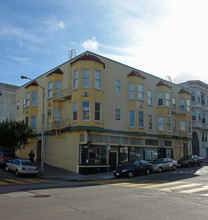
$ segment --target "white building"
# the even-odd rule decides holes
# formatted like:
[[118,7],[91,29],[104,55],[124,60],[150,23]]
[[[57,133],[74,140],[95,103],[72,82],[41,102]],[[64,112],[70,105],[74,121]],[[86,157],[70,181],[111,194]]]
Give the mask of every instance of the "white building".
[[192,154],[195,154],[200,156],[204,158],[208,158],[208,144],[207,140],[208,132],[208,84],[198,80],[192,80],[179,84],[179,85],[184,87],[184,88],[188,89],[191,94],[192,114]]
[[15,117],[15,111],[18,106],[16,106],[16,91],[18,87],[18,86],[11,85],[3,83],[0,83],[0,122],[7,119],[14,119]]

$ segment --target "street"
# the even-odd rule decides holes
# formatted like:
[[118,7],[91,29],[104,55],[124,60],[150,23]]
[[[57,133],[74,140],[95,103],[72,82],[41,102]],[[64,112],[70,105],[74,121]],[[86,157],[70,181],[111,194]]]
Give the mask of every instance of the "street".
[[[147,176],[142,175],[132,178],[114,179],[96,181],[80,182],[54,181],[42,180],[37,177],[16,177],[11,173],[4,174],[7,176],[1,175],[1,182],[6,182],[6,179],[12,178],[16,181],[25,182],[23,183],[14,183],[7,185],[0,185],[0,201],[1,219],[96,219],[175,219],[208,219],[208,165],[189,168],[179,168],[175,171],[156,173]],[[0,174],[5,172],[1,168]]]

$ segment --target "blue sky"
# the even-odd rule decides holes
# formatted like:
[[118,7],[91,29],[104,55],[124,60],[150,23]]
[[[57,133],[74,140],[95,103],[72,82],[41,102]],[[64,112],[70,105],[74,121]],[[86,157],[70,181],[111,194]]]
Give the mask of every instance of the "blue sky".
[[22,86],[26,82],[19,78],[23,75],[34,78],[52,69],[68,60],[70,50],[75,48],[77,56],[78,55],[88,50],[114,60],[144,71],[151,74],[165,79],[169,75],[174,83],[178,83],[189,80],[200,80],[208,83],[207,75],[208,71],[207,59],[208,47],[208,37],[207,24],[208,16],[207,12],[208,0],[89,0],[7,0],[9,1],[0,0],[0,74],[1,78],[0,82]]

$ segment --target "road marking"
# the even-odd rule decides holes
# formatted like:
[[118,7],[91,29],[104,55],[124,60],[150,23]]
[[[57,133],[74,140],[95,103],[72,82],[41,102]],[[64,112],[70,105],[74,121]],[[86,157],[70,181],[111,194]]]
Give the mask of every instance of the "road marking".
[[5,181],[0,181],[0,185],[7,185],[11,183],[3,182]]
[[177,181],[179,182],[174,182],[162,183],[154,184],[156,185],[151,185],[143,187],[143,188],[147,189],[146,188],[148,189],[149,188],[155,188],[159,187],[168,186],[180,184],[183,184],[185,182],[181,182]]
[[[192,193],[204,191],[208,191],[208,186],[204,186],[200,188],[186,190],[182,191],[179,192],[182,193],[189,193],[187,194]],[[205,195],[206,195],[206,194],[205,193]]]
[[13,183],[24,184],[25,182],[20,181],[12,179],[3,179],[6,181],[12,182]]
[[161,189],[161,188],[158,190],[163,191],[171,192],[173,190],[179,189],[192,187],[195,186],[199,186],[202,184],[191,183],[193,184],[189,184],[177,186],[167,188]]

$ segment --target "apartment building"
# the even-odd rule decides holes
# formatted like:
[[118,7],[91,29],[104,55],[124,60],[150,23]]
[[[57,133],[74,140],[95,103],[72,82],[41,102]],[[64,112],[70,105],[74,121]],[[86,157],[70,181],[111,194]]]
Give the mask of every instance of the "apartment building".
[[[144,159],[148,161],[152,161],[157,158],[164,157],[171,157],[177,160],[182,156],[190,153],[191,139],[192,132],[191,127],[191,95],[184,88],[149,74],[93,53],[88,51],[34,79],[17,90],[17,103],[20,103],[20,107],[16,112],[16,119],[25,121],[33,130],[33,136],[30,140],[29,146],[19,151],[19,155],[23,157],[27,156],[31,148],[35,153],[37,161],[44,155],[44,162],[55,166],[76,172],[84,173],[101,172],[107,169],[113,169],[123,162],[138,159]],[[41,133],[42,125],[41,121],[42,105],[44,106],[44,114],[45,130],[44,134],[45,148],[41,154]],[[41,103],[44,95],[44,105]]]
[[13,119],[15,118],[16,106],[16,90],[18,87],[19,86],[9,85],[11,84],[0,83],[0,122],[1,122],[7,119]]
[[191,150],[193,154],[199,155],[204,158],[208,158],[208,144],[207,140],[208,132],[208,84],[198,80],[192,80],[180,84],[178,85],[182,86],[188,90],[191,94],[192,116],[192,145]]

